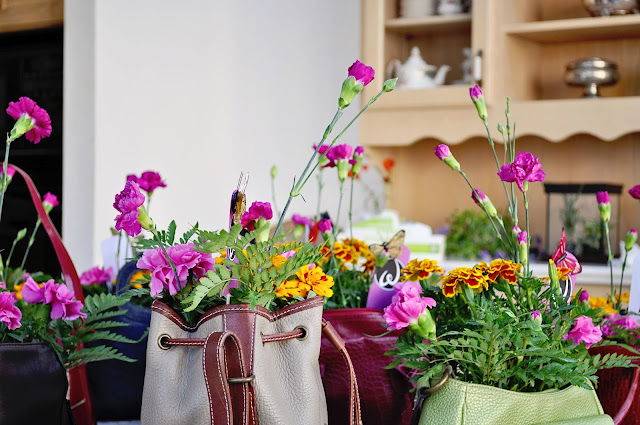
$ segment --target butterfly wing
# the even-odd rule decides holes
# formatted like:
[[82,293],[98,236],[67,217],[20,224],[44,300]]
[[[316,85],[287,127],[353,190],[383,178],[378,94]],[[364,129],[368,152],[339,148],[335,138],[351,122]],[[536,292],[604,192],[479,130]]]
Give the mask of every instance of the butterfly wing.
[[556,263],[562,259],[566,252],[566,238],[564,228],[562,230],[561,238],[558,247],[552,256],[551,259]]
[[566,251],[566,236],[563,228],[560,242],[558,247],[552,257],[552,259],[555,263],[557,267],[566,267],[570,269],[572,274],[577,274],[581,272],[582,268],[576,257],[571,253]]
[[368,246],[370,250],[376,257],[380,257],[386,250],[384,245],[376,244],[372,244]]
[[386,248],[391,258],[398,258],[401,256],[403,247],[404,246],[405,232],[404,230],[401,230],[395,234],[386,244]]
[[241,172],[238,183],[237,188],[232,194],[230,208],[229,223],[229,227],[230,227],[241,222],[241,218],[244,213],[246,209],[246,201],[245,190],[248,183],[249,175],[248,173]]

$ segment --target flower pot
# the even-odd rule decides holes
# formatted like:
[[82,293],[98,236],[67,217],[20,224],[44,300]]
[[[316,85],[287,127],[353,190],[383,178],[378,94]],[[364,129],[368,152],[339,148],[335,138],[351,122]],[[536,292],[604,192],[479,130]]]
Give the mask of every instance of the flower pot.
[[[633,368],[613,368],[600,370],[597,374],[599,379],[596,391],[605,412],[613,416],[623,409],[623,407],[629,407],[626,416],[619,423],[622,425],[640,425],[640,389],[636,388],[635,393],[632,388],[635,380],[636,386],[639,379],[637,375],[640,375],[640,370]],[[631,356],[637,355],[622,347],[614,346],[603,346],[601,347],[590,347],[589,352],[593,355],[598,354],[603,355],[615,353]],[[633,364],[640,364],[640,360],[634,360]],[[634,346],[635,349],[640,351],[640,346]]]
[[28,424],[51,425],[69,425],[74,424],[70,406],[66,398],[68,384],[65,370],[50,345],[43,343],[9,343],[0,345],[0,423],[4,425],[21,425]]
[[[449,378],[443,385],[429,396],[423,404],[419,425],[497,425],[572,424],[578,425],[590,424],[597,425],[614,424],[612,418],[604,413],[595,391],[572,386],[562,389],[539,392],[515,392],[484,385],[468,383]],[[422,377],[418,382],[418,388],[429,384]]]
[[[351,356],[359,386],[365,389],[361,394],[362,419],[364,424],[393,425],[408,425],[411,418],[413,397],[411,391],[412,385],[402,369],[384,369],[393,359],[384,354],[392,348],[400,332],[396,332],[380,337],[370,337],[385,333],[383,314],[381,310],[368,308],[326,309],[323,313],[323,318],[331,323],[342,337]],[[349,400],[348,385],[349,374],[346,366],[327,338],[323,338],[321,344],[320,365],[329,413],[329,424],[334,425],[348,425],[348,418],[341,413],[348,409]]]

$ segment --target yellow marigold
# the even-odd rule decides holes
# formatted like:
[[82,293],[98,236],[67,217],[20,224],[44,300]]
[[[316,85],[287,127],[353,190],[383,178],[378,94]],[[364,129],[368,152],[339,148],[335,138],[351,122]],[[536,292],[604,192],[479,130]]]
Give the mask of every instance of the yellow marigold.
[[351,263],[356,264],[358,260],[359,256],[358,252],[356,250],[353,246],[344,244],[339,242],[335,242],[333,252],[335,257],[345,263]]
[[366,260],[364,264],[363,263],[364,272],[369,274],[372,273],[375,267],[376,263],[376,256],[369,250],[367,250],[362,253],[363,256]]
[[143,287],[143,285],[139,283],[133,283],[139,280],[148,279],[150,279],[150,272],[147,270],[137,270],[131,277],[129,282],[131,287],[137,289],[139,289]]
[[559,280],[567,280],[571,274],[572,272],[572,270],[570,268],[566,267],[557,267],[557,271]]
[[460,267],[451,271],[441,279],[443,294],[448,297],[452,297],[457,293],[462,292],[462,285],[466,284],[471,288],[479,292],[484,288],[488,288],[488,283],[481,271],[474,268],[464,267]]
[[420,261],[417,259],[412,259],[402,271],[401,281],[414,281],[428,279],[433,273],[441,274],[445,271],[438,265],[437,261],[433,261],[429,259],[425,259]]
[[614,309],[613,304],[610,300],[610,298],[600,297],[589,297],[589,303],[591,308],[594,309],[601,308],[605,308],[600,314],[610,314],[617,313],[617,309]]
[[316,259],[316,264],[320,265],[324,265],[325,264],[330,260],[331,256],[331,251],[329,247],[325,245],[321,248],[320,254],[321,256],[317,261]]
[[320,266],[306,265],[299,269],[299,270],[296,274],[299,280],[303,283],[311,287],[311,290],[318,295],[323,296],[330,297],[334,294],[331,288],[334,284],[333,277],[325,274]]
[[[624,292],[621,297],[619,294],[616,295],[616,301],[620,301],[623,303],[628,303],[629,301],[629,294],[630,293]],[[621,298],[621,301],[620,299]]]
[[518,277],[518,273],[521,273],[522,265],[519,263],[515,263],[509,260],[495,259],[488,266],[483,261],[474,268],[486,276],[486,279],[491,282],[497,282],[499,277],[501,277],[511,284],[516,284]]
[[225,259],[227,255],[227,251],[225,250],[221,251],[219,251],[219,256],[215,257],[214,259],[216,264],[223,264],[223,260]]
[[273,264],[278,270],[286,261],[288,259],[281,255],[278,255],[274,257],[273,256],[272,261]]
[[23,282],[24,283],[14,285],[14,287],[13,289],[14,293],[18,299],[18,300],[22,300],[23,299],[21,293],[23,286],[24,288],[25,283]]
[[353,247],[358,254],[362,255],[363,252],[368,251],[369,251],[369,247],[362,241],[354,238],[353,241],[351,239],[347,238],[343,240],[343,244],[348,245]]
[[285,281],[276,289],[276,296],[281,297],[290,297],[298,296],[304,298],[308,295],[310,289],[309,285],[297,279]]

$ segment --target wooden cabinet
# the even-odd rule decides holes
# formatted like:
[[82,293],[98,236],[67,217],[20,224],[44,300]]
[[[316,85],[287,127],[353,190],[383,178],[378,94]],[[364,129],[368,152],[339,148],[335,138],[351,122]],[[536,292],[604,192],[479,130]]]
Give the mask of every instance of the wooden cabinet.
[[[452,68],[447,83],[460,77],[461,48],[471,46],[473,54],[481,55],[480,74],[491,117],[503,116],[505,98],[509,97],[517,114],[519,134],[538,136],[548,140],[560,141],[576,134],[586,133],[607,141],[615,140],[623,135],[640,132],[640,121],[635,118],[640,104],[640,15],[601,17],[590,17],[579,0],[474,0],[471,14],[406,19],[398,17],[398,0],[362,0],[363,20],[362,60],[376,69],[380,75],[364,94],[368,98],[380,89],[385,69],[392,59],[407,60],[411,46],[419,46],[426,61],[437,66],[448,63]],[[468,95],[468,85],[447,85],[425,90],[398,90],[386,95],[363,117],[361,125],[362,143],[371,146],[406,146],[423,139],[436,139],[451,144],[460,143],[471,138],[484,136],[484,129],[478,123]],[[615,86],[602,87],[602,99],[581,99],[581,88],[567,86],[563,80],[566,65],[571,61],[590,56],[598,56],[617,62],[621,79]]]
[[63,10],[63,0],[0,0],[0,33],[38,29],[59,26],[63,24],[64,11]]

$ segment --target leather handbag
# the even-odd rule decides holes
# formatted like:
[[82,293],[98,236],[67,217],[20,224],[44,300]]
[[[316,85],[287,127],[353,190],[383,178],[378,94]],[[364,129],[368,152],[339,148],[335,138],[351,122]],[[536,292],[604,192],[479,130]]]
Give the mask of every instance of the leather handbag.
[[[76,299],[84,303],[84,298],[78,274],[57,230],[42,205],[42,199],[31,178],[27,173],[15,165],[11,165],[24,179],[34,206],[45,230],[52,244],[61,268],[65,283],[72,286]],[[68,370],[69,384],[69,398],[74,418],[78,425],[91,425],[95,423],[93,409],[89,392],[85,365]],[[49,423],[47,422],[28,422],[21,423]],[[3,387],[4,389],[4,377],[2,377]],[[0,421],[3,425],[6,422]]]
[[464,382],[448,378],[449,374],[445,372],[443,379],[431,388],[424,377],[418,380],[417,405],[423,405],[419,420],[419,425],[529,425],[543,424],[566,425],[614,425],[612,418],[604,413],[595,391],[573,386],[562,389],[539,392],[515,392],[484,385]]
[[353,367],[343,341],[330,323],[322,320],[323,297],[314,297],[273,312],[257,306],[253,310],[248,304],[235,304],[216,307],[206,312],[194,326],[189,326],[167,305],[158,300],[153,303],[149,338],[141,417],[141,425],[246,425],[250,424],[271,425],[324,425],[328,424],[327,409],[318,362],[321,334],[326,335],[341,355],[348,371],[349,407],[343,414],[349,417],[349,424],[361,424],[358,388]]
[[[604,369],[597,372],[598,380],[598,385],[596,389],[597,394],[605,412],[613,416],[615,424],[626,425],[640,425],[640,374],[640,367],[634,368],[618,368]],[[620,346],[594,346],[589,349],[590,354],[594,355],[598,354],[603,355],[616,353],[631,356],[637,355]],[[640,359],[631,360],[636,365],[640,365]],[[634,346],[635,350],[640,350],[640,346]]]
[[[112,360],[90,363],[87,366],[88,379],[97,420],[104,421],[139,420],[140,416],[145,369],[147,338],[141,339],[148,330],[151,316],[151,309],[130,302],[118,308],[127,313],[108,319],[128,324],[119,330],[121,335],[138,342],[134,343],[104,342],[100,344],[112,347],[128,357],[137,360],[133,363],[124,362],[117,360]],[[116,282],[116,293],[120,293],[129,289],[132,276],[139,271],[135,260],[125,264],[119,272]]]
[[[384,353],[391,350],[399,335],[399,330],[380,337],[385,331],[383,314],[381,310],[369,308],[349,308],[347,309],[332,309],[323,311],[323,318],[331,323],[344,340],[351,355],[353,365],[359,384],[363,388],[373,389],[361,394],[361,406],[363,423],[382,425],[409,425],[412,413],[412,386],[407,375],[401,368],[385,369],[392,359]],[[340,413],[348,408],[348,372],[344,362],[340,362],[340,356],[327,338],[322,338],[320,357],[321,373],[326,396],[329,414],[329,424],[334,425],[348,425],[348,418]]]
[[44,343],[8,343],[0,345],[0,381],[2,390],[0,392],[0,425],[21,425],[28,424],[51,425],[74,425],[70,406],[66,398],[68,385],[64,368],[51,347]]

